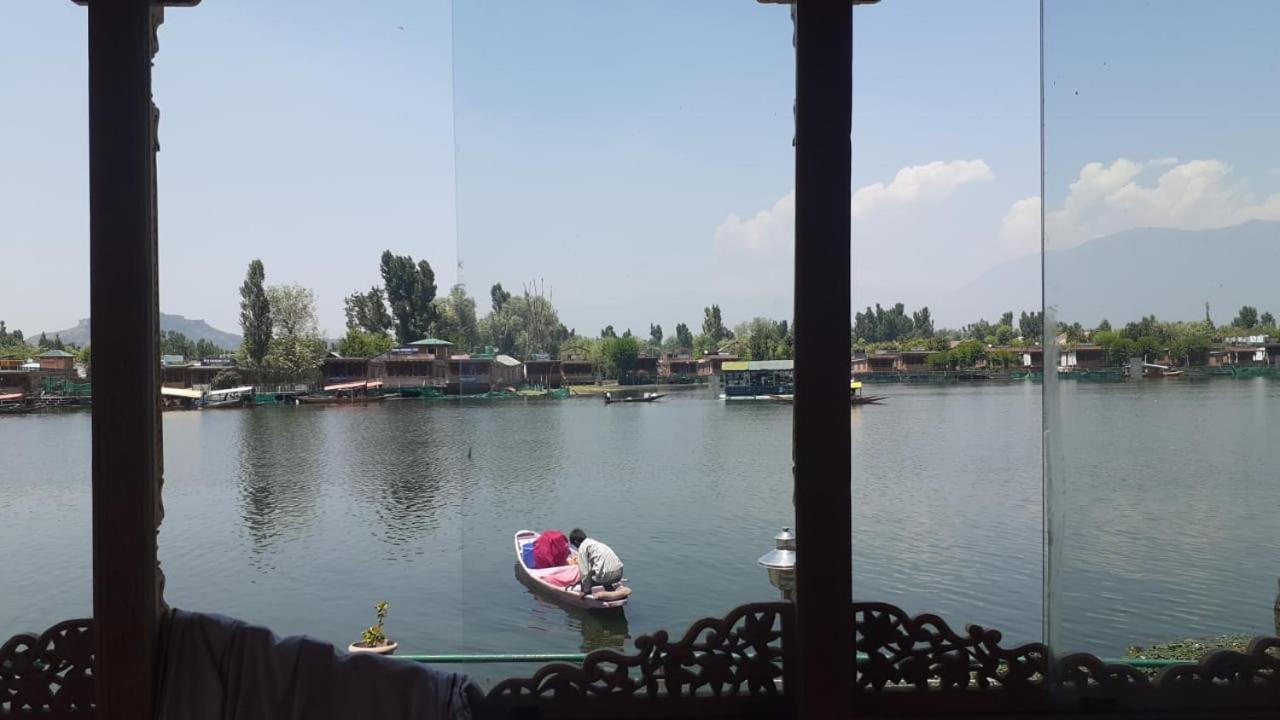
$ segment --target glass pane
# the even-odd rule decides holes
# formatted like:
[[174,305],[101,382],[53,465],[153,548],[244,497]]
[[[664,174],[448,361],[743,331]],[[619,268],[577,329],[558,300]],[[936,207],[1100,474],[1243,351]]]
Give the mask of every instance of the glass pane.
[[[741,603],[778,598],[757,558],[773,547],[775,533],[792,522],[790,458],[791,405],[766,395],[788,395],[791,311],[794,57],[788,8],[727,0],[660,5],[645,1],[606,4],[579,0],[538,5],[514,2],[455,3],[459,279],[479,306],[481,337],[522,360],[534,376],[556,375],[549,363],[588,360],[569,400],[462,401],[455,431],[474,444],[463,521],[466,615],[465,652],[576,652],[608,647],[630,651],[635,637],[664,629],[679,635],[696,619],[722,616]],[[593,615],[557,606],[513,578],[514,531],[579,528],[610,546],[621,559],[634,594],[623,612]],[[553,341],[525,334],[527,306],[554,306]],[[781,363],[737,371],[731,381],[720,382],[727,357]],[[605,404],[604,391],[617,400],[664,394],[655,402]],[[512,295],[505,310],[493,311],[496,283]],[[494,323],[518,322],[511,338],[493,333]],[[497,677],[533,670],[508,666],[491,670]],[[725,393],[753,396],[753,400],[724,400]]]
[[[19,2],[0,6],[0,94],[6,99],[0,117],[0,556],[0,644],[18,632],[40,632],[59,621],[92,615],[91,558],[91,428],[88,410],[79,404],[86,392],[75,357],[55,357],[88,343],[88,284],[87,81],[84,9],[69,3]],[[30,412],[44,392],[61,407]]]
[[911,613],[936,612],[958,630],[971,623],[1002,629],[1011,644],[1041,640],[1042,586],[1040,408],[1041,360],[1038,221],[1024,212],[1038,197],[1037,10],[1034,3],[936,2],[885,3],[858,9],[854,25],[853,370],[863,401],[880,395],[884,401],[852,406],[854,599],[895,603]]
[[[1274,627],[1277,472],[1277,357],[1273,269],[1280,260],[1280,151],[1273,139],[1280,115],[1272,90],[1280,58],[1273,36],[1280,7],[1264,0],[1213,4],[1184,1],[1154,3],[1048,0],[1044,7],[1045,295],[1049,322],[1058,331],[1056,368],[1046,388],[1050,518],[1049,628],[1054,649],[1120,656],[1131,646],[1148,647],[1195,637],[1217,645],[1217,636],[1270,633]],[[1200,651],[1183,645],[1182,656],[1195,658]]]
[[[267,626],[282,634],[306,633],[345,648],[375,621],[374,603],[390,602],[385,632],[407,654],[458,648],[462,613],[459,511],[466,497],[466,446],[455,427],[421,403],[383,400],[369,357],[394,344],[382,328],[349,348],[345,299],[387,284],[379,270],[384,249],[447,269],[453,254],[449,8],[438,3],[331,3],[320,13],[294,3],[224,2],[167,11],[155,64],[154,96],[161,113],[159,176],[162,329],[184,334],[163,338],[165,385],[202,392],[254,385],[242,408],[236,395],[205,395],[205,410],[164,413],[166,515],[158,539],[169,604],[185,609],[217,612]],[[241,321],[241,285],[253,260],[261,260],[273,324],[265,356],[256,359]],[[358,381],[358,392],[324,388]],[[325,363],[327,351],[343,354],[340,362]],[[294,404],[299,394],[318,402]],[[236,407],[217,409],[224,398]]]

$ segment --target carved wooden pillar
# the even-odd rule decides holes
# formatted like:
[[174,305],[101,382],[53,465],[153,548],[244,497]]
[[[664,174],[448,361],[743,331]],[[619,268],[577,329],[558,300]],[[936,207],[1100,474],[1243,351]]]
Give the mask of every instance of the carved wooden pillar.
[[854,658],[851,615],[850,426],[848,383],[850,272],[852,53],[852,2],[801,0],[796,8],[795,316],[796,320],[794,439],[793,443],[797,547],[795,635],[788,639],[788,661],[799,666],[787,674],[798,681],[798,708],[801,717],[845,717],[850,711]]
[[102,718],[147,718],[153,715],[154,666],[160,603],[156,550],[159,494],[159,456],[161,448],[158,387],[158,285],[155,228],[154,114],[151,99],[151,68],[156,18],[150,0],[95,0],[88,5],[89,120],[91,335],[95,364],[92,442],[95,675],[98,712]]

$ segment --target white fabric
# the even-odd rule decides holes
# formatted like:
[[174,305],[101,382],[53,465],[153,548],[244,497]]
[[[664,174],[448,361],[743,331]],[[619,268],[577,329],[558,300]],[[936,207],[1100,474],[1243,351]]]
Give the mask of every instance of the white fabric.
[[365,654],[340,653],[330,645],[307,637],[279,638],[268,630],[222,616],[173,610],[167,619],[162,637],[158,720],[346,720],[352,718],[422,720],[471,720],[470,701],[480,694],[463,675],[439,672],[415,662]]

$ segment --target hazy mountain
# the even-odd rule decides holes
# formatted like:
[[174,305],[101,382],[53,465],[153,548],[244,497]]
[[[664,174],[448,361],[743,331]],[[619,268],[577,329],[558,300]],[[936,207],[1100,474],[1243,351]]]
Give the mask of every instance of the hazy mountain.
[[[1137,229],[1095,239],[1074,248],[1049,253],[1045,259],[1047,303],[1058,308],[1059,319],[1091,326],[1105,318],[1114,323],[1132,321],[1150,313],[1167,320],[1198,320],[1204,318],[1204,303],[1209,301],[1213,320],[1221,325],[1230,322],[1242,305],[1253,305],[1261,311],[1280,313],[1280,222],[1251,221],[1234,227],[1197,231],[1151,228]],[[1041,257],[1037,255],[1000,264],[960,289],[944,294],[928,303],[939,325],[954,327],[982,318],[995,322],[1002,312],[1039,308],[1041,294]],[[904,298],[909,307],[913,300]]]
[[[214,328],[201,319],[190,319],[180,315],[173,315],[160,313],[160,329],[165,332],[172,331],[180,332],[192,341],[203,339],[210,341],[223,349],[232,350],[239,348],[241,341],[241,336]],[[51,339],[58,335],[64,343],[87,344],[90,339],[90,319],[82,319],[75,327],[54,332],[50,331],[46,332],[47,337]],[[38,334],[26,338],[32,343]]]

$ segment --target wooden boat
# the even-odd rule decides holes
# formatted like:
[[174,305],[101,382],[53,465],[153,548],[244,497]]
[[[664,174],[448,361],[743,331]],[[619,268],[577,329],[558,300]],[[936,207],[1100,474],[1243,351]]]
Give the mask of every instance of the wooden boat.
[[885,398],[885,396],[865,395],[862,392],[863,385],[861,381],[850,381],[850,401],[851,405],[880,404]]
[[297,397],[298,403],[309,404],[362,404],[381,401],[387,399],[390,395],[330,395],[319,394],[315,395],[302,395]]
[[[514,549],[516,556],[516,573],[519,580],[537,594],[566,606],[593,611],[619,610],[626,605],[631,592],[624,578],[618,585],[615,591],[606,591],[602,586],[596,585],[589,596],[583,597],[579,592],[573,591],[547,581],[546,577],[565,570],[570,565],[539,569],[530,568],[525,565],[523,558],[523,547],[533,543],[538,537],[540,533],[530,530],[520,530],[514,534]],[[570,547],[571,557],[576,557],[576,552]]]
[[380,392],[375,394],[371,391],[382,388],[382,381],[356,381],[325,386],[322,393],[298,396],[298,402],[304,404],[361,404],[382,401],[389,396]]
[[770,400],[787,404],[794,404],[794,395],[778,394],[769,394],[765,396]]
[[666,393],[653,393],[647,392],[640,396],[613,398],[609,392],[604,395],[605,404],[624,403],[630,403],[653,402],[666,396]]

